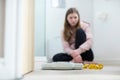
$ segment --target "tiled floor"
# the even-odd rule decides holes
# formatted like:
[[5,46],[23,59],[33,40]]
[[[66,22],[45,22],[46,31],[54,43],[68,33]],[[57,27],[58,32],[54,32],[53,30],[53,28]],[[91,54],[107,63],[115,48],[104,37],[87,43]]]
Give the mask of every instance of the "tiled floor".
[[24,76],[23,80],[120,80],[120,65],[104,65],[104,68],[101,70],[41,70],[40,67],[37,66],[40,66],[39,63],[40,62],[36,63],[37,67],[36,66],[34,72],[32,72]]

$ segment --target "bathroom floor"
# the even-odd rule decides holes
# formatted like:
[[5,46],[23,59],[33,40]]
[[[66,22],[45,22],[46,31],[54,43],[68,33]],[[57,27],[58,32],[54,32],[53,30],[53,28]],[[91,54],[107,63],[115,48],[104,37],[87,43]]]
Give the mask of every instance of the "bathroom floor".
[[36,67],[35,65],[35,70],[32,72],[24,76],[23,80],[120,80],[120,75],[119,77],[120,73],[120,65],[105,65],[104,63],[104,68],[101,70],[90,70],[86,69],[80,70],[41,70],[40,67],[41,62],[37,62],[35,63]]

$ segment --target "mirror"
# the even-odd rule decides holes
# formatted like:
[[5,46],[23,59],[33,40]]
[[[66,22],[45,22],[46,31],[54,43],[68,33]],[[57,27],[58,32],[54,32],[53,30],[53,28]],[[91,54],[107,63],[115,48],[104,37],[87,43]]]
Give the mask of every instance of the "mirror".
[[5,21],[5,0],[0,0],[0,58],[3,57],[4,57],[4,35]]
[[[63,27],[65,14],[68,8],[72,7],[76,7],[79,11],[81,20],[87,21],[87,22],[91,24],[91,27],[93,34],[94,37],[93,50],[95,54],[95,58],[98,59],[105,59],[107,58],[108,60],[111,59],[115,60],[120,58],[118,55],[120,55],[120,48],[119,50],[120,45],[118,44],[120,40],[120,36],[117,35],[120,34],[119,28],[120,30],[120,21],[119,23],[120,18],[119,13],[120,15],[120,0],[99,0],[101,1],[95,0],[65,0],[65,7],[59,8],[61,7],[52,7],[51,0],[36,0],[36,6],[35,10],[36,14],[35,13],[36,18],[35,25],[35,55],[38,56],[46,56],[46,54],[50,54],[49,48],[53,47],[54,46],[52,45],[48,45],[52,43],[53,44],[55,40],[50,43],[49,42],[51,39],[56,38],[56,39],[60,37],[60,32]],[[104,55],[105,58],[101,57]],[[58,44],[60,44],[59,42]]]

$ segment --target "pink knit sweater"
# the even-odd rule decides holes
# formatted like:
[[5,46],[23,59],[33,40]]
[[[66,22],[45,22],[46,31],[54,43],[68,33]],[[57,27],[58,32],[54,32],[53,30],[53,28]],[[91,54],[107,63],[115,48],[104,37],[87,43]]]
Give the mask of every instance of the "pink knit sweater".
[[[78,49],[76,49],[78,52],[79,53],[81,54],[82,53],[88,50],[92,47],[92,34],[89,24],[84,22],[81,22],[81,28],[85,31],[86,35],[86,41],[81,45],[80,45]],[[70,41],[70,42],[65,41],[63,35],[63,30],[61,34],[62,36],[61,35],[62,39],[62,42],[64,50],[66,53],[71,54],[74,49],[75,51],[75,47],[74,48],[75,42],[75,37],[72,37]]]

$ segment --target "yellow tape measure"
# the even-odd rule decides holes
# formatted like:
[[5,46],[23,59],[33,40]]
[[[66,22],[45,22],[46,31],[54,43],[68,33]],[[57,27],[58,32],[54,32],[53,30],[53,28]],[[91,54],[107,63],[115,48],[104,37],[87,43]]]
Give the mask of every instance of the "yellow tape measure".
[[101,64],[84,64],[83,67],[83,69],[90,69],[99,70],[103,69],[103,65]]

